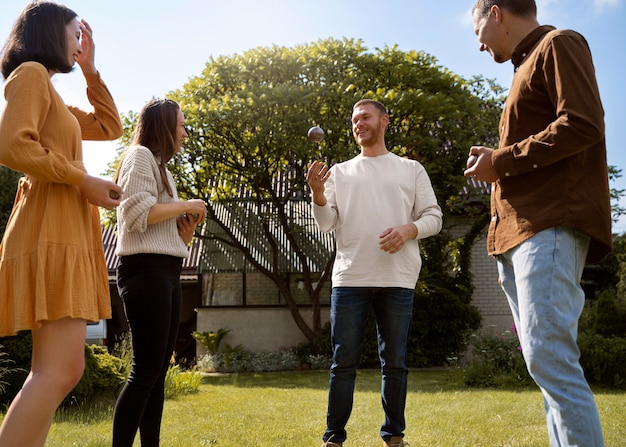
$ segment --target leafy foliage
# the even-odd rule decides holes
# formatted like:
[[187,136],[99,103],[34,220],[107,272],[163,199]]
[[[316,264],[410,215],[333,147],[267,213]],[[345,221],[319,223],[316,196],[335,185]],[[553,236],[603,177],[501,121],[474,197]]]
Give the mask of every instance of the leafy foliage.
[[[290,206],[290,202],[309,198],[304,176],[309,162],[315,159],[331,164],[351,158],[358,153],[349,122],[353,104],[361,98],[380,99],[390,110],[390,122],[386,137],[388,148],[399,155],[419,160],[426,168],[444,213],[452,213],[459,205],[459,193],[467,183],[462,174],[469,146],[476,144],[496,145],[497,125],[503,99],[503,89],[492,82],[479,77],[467,80],[438,65],[434,57],[419,51],[401,51],[396,46],[370,50],[360,41],[328,39],[291,48],[277,46],[253,49],[240,55],[210,59],[200,76],[192,77],[184,87],[167,95],[179,103],[185,114],[189,136],[184,149],[171,166],[181,198],[203,197],[209,205],[209,223],[201,237],[240,253],[252,267],[272,280],[289,306],[295,322],[311,344],[321,331],[320,293],[330,274],[334,254],[311,243],[317,237]],[[458,279],[460,287],[449,289],[453,294],[462,290],[461,303],[469,303],[471,288],[468,270],[471,244],[455,243],[446,232],[437,237],[436,250],[444,248],[444,256],[429,253],[429,243],[423,243],[423,254],[432,272],[439,271]],[[278,261],[285,253],[297,260],[313,313],[312,323],[302,318],[288,280]],[[219,207],[236,207],[244,201],[255,205],[245,218],[261,229],[259,234],[270,265],[260,263],[246,233],[247,224],[238,216],[236,225],[219,212]],[[317,144],[307,141],[307,130],[316,124],[326,131],[325,139]],[[125,116],[125,141],[129,141],[135,117]],[[316,265],[310,261],[321,249],[327,260]],[[423,286],[437,294],[437,285]],[[477,216],[485,213],[485,207],[475,209]],[[438,282],[442,277],[429,276]]]
[[[450,209],[455,206],[459,192],[466,182],[462,174],[468,147],[475,143],[494,143],[501,102],[501,89],[491,82],[478,78],[468,81],[438,66],[435,58],[422,52],[402,52],[395,47],[369,51],[360,41],[328,39],[312,44],[291,48],[275,47],[254,49],[243,54],[210,60],[200,77],[192,78],[184,88],[169,95],[181,104],[191,131],[188,144],[175,167],[182,196],[207,198],[211,204],[244,198],[258,203],[267,213],[261,218],[267,243],[277,257],[282,243],[274,237],[271,227],[281,227],[287,236],[287,250],[301,260],[305,286],[316,316],[312,327],[298,317],[298,311],[282,272],[266,268],[256,261],[245,240],[230,228],[210,206],[209,215],[219,225],[224,234],[206,234],[202,236],[238,248],[253,266],[274,281],[289,305],[300,328],[310,341],[320,332],[319,313],[319,292],[330,271],[333,262],[327,262],[322,278],[315,288],[307,248],[299,234],[305,230],[289,212],[288,201],[307,197],[308,193],[304,180],[307,163],[316,158],[331,164],[351,158],[357,153],[349,122],[353,103],[365,96],[380,100],[390,109],[390,123],[386,138],[389,149],[400,155],[416,159],[424,164],[431,178],[439,201]],[[318,145],[306,140],[307,128],[318,124],[326,131],[326,138]]]
[[192,337],[202,344],[207,350],[211,354],[215,354],[219,350],[221,342],[226,335],[232,331],[229,329],[221,328],[216,332],[200,332],[202,333],[196,331],[192,332]]
[[533,382],[526,368],[522,354],[520,350],[519,341],[516,334],[509,330],[497,335],[489,332],[473,335],[471,342],[471,361],[464,371],[464,381],[467,386],[488,387],[499,387],[517,385],[530,386]]
[[18,181],[22,174],[12,170],[4,166],[0,165],[0,236],[4,233],[5,227],[13,206],[17,189]]
[[[85,370],[80,381],[64,400],[62,404],[64,406],[80,404],[91,401],[97,397],[104,396],[113,397],[120,388],[126,378],[122,360],[108,353],[105,348],[93,345],[85,345]],[[32,339],[30,331],[21,331],[16,336],[0,338],[0,342],[7,357],[13,362],[13,366],[7,376],[7,385],[3,393],[0,393],[0,404],[7,406],[19,391],[30,370],[31,365]]]
[[170,365],[166,373],[165,382],[165,398],[170,399],[180,395],[197,393],[202,380],[202,374],[194,369],[190,370],[182,370],[180,365]]

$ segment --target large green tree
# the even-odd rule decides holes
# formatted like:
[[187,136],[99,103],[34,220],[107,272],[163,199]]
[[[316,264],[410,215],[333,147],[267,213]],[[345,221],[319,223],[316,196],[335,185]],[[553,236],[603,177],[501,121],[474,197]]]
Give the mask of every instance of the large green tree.
[[[204,197],[209,205],[209,219],[220,229],[201,235],[241,253],[253,268],[263,273],[275,283],[287,303],[298,326],[311,341],[320,331],[320,292],[332,265],[332,253],[327,253],[325,262],[315,262],[316,246],[311,244],[311,229],[304,226],[290,205],[297,200],[307,200],[308,192],[304,179],[307,163],[319,158],[330,164],[352,158],[359,151],[352,137],[349,121],[353,103],[364,97],[381,100],[390,109],[390,123],[386,138],[389,149],[398,154],[419,160],[427,169],[439,200],[446,214],[458,206],[460,192],[467,184],[462,174],[469,147],[474,144],[495,144],[498,118],[502,101],[502,88],[482,78],[467,80],[438,65],[435,58],[422,52],[400,50],[396,47],[370,50],[359,41],[329,39],[291,48],[279,47],[259,48],[237,55],[209,60],[200,76],[191,78],[185,87],[168,95],[180,103],[190,129],[190,137],[174,168],[182,197]],[[438,264],[426,268],[430,284],[426,289],[441,288],[442,280],[448,283],[467,305],[471,298],[471,280],[469,276],[469,254],[454,250],[451,237],[444,231],[436,241],[423,243],[424,257]],[[242,200],[254,203],[263,242],[263,262],[258,259],[259,243],[253,248],[231,212],[226,220],[217,205],[232,210],[241,206]],[[280,261],[287,253],[297,261],[312,308],[314,317],[312,326],[302,317]],[[306,140],[307,129],[318,124],[326,130],[326,137],[318,146]],[[428,252],[430,247],[458,254],[452,257]],[[480,232],[475,228],[469,237],[474,239]]]

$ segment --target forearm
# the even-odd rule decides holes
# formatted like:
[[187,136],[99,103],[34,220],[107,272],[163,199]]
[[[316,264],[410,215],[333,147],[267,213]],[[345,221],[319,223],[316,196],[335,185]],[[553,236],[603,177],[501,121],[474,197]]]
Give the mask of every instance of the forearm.
[[153,205],[148,213],[147,220],[147,225],[151,225],[156,224],[175,217],[185,212],[187,207],[185,202],[179,201],[167,203],[157,203]]

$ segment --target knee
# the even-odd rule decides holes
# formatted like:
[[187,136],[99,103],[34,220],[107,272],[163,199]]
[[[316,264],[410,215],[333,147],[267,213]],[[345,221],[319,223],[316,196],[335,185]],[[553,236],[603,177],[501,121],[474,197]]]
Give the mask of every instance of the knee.
[[71,365],[65,367],[61,372],[58,377],[58,385],[59,391],[65,395],[69,394],[76,386],[80,381],[83,375],[85,368],[85,364],[83,359],[82,361],[78,361]]

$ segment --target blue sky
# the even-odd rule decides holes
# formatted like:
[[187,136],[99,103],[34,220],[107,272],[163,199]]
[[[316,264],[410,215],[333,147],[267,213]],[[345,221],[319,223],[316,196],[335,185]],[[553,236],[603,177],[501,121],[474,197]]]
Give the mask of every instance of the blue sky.
[[[252,48],[275,45],[290,47],[330,37],[362,39],[368,49],[397,45],[402,50],[422,50],[434,56],[442,66],[466,78],[479,75],[494,79],[507,89],[513,76],[511,63],[495,64],[488,54],[479,52],[470,13],[474,0],[386,0],[319,0],[315,2],[292,0],[231,0],[227,1],[203,0],[160,1],[156,0],[75,0],[64,2],[92,25],[96,47],[96,64],[115,99],[120,112],[138,111],[146,101],[182,87],[191,77],[199,75],[211,56],[240,54]],[[540,23],[577,30],[586,37],[591,47],[606,115],[608,162],[624,170],[624,176],[611,186],[626,190],[626,153],[621,132],[626,125],[626,91],[623,80],[623,59],[626,54],[626,0],[537,0]],[[84,159],[89,173],[99,175],[114,156],[117,143],[85,143]],[[82,76],[78,73],[54,76],[53,82],[67,103],[87,107]],[[0,15],[0,41],[4,42],[15,19],[28,1],[2,0]],[[616,233],[626,232],[626,217],[613,228]]]

